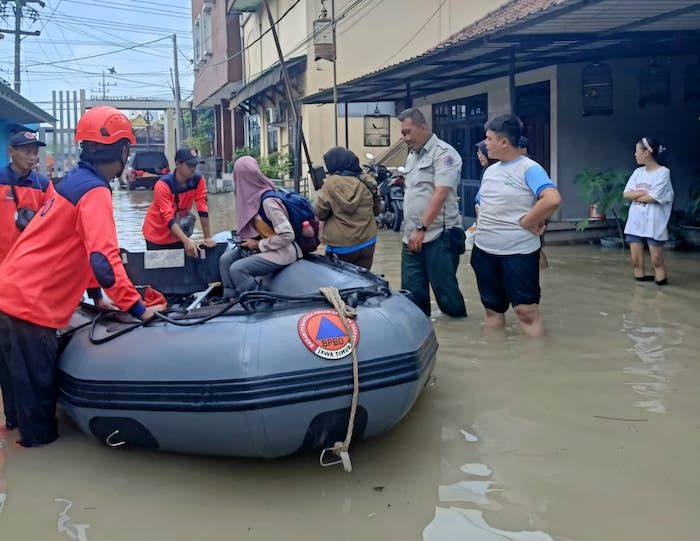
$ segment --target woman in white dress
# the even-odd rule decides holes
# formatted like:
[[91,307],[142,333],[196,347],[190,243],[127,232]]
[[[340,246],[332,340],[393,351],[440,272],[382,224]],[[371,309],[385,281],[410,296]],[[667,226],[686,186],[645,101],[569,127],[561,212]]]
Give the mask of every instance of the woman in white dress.
[[[642,281],[655,281],[659,286],[668,284],[664,259],[663,245],[668,239],[667,225],[672,211],[674,195],[669,169],[664,166],[663,153],[665,149],[654,138],[644,137],[636,143],[635,158],[640,167],[635,170],[626,184],[623,197],[631,202],[625,230],[626,240],[629,244],[635,280]],[[644,244],[648,246],[654,271],[654,276],[645,276],[644,265]]]

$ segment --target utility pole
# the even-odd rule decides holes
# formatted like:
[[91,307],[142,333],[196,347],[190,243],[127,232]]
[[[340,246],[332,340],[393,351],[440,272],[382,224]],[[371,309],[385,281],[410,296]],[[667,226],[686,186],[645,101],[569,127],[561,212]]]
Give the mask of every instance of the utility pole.
[[150,135],[151,123],[153,119],[153,116],[148,109],[143,117],[146,122],[146,150],[151,150],[151,140]]
[[[23,11],[27,4],[34,3],[38,4],[43,8],[46,4],[41,0],[0,0],[3,14],[8,4],[14,4],[14,17],[15,21],[14,30],[6,29],[0,29],[0,33],[14,34],[15,38],[14,59],[14,90],[19,93],[21,88],[21,69],[20,60],[21,36],[24,35],[40,36],[40,31],[25,31],[21,30],[21,26],[22,20],[25,15]],[[38,12],[30,6],[27,10],[26,18],[34,22],[38,19]]]
[[[276,27],[276,23],[272,15],[268,0],[264,0],[264,3],[277,52],[288,98],[293,115],[294,123],[304,151],[308,166],[309,172],[313,171],[313,166],[307,143],[303,132],[298,105],[293,95],[291,80],[289,75],[280,43]],[[300,191],[300,175],[301,167],[299,167],[295,176],[295,190]],[[299,155],[294,155],[295,163],[302,163]]]
[[181,96],[180,91],[178,60],[177,35],[173,33],[172,37],[173,43],[174,76],[175,103],[176,123],[176,141],[178,150],[182,145],[182,140],[183,126],[180,105]]
[[[101,92],[103,101],[107,100],[107,96],[109,93],[109,87],[117,86],[117,82],[109,83],[106,80],[106,74],[104,69],[102,72],[102,83],[98,82],[98,90],[93,89],[90,91],[99,93]],[[116,72],[114,68],[109,69],[110,74],[115,74]]]
[[335,0],[331,0],[332,37],[333,47],[333,81],[334,119],[335,147],[338,147],[338,108],[337,85],[337,50],[336,29]]

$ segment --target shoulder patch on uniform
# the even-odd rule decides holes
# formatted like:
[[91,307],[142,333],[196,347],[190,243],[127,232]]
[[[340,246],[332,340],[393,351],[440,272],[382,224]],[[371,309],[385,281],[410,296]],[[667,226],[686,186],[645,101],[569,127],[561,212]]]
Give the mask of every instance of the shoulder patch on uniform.
[[452,155],[449,154],[443,158],[442,159],[443,163],[448,166],[450,166],[454,165],[455,161]]

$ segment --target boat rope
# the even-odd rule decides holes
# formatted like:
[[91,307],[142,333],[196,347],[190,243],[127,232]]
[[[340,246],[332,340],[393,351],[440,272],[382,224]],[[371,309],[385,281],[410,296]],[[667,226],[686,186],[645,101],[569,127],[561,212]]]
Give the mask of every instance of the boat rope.
[[[279,303],[298,304],[320,302],[327,300],[333,304],[327,297],[320,293],[296,296],[262,291],[250,291],[243,294],[238,298],[226,303],[222,303],[217,311],[206,316],[196,317],[189,316],[189,310],[173,309],[155,313],[153,318],[147,322],[133,320],[128,314],[118,311],[99,311],[91,321],[64,332],[61,336],[68,337],[83,327],[90,326],[90,342],[96,345],[104,344],[136,329],[159,321],[182,327],[187,327],[200,325],[224,315],[232,315],[231,310],[238,305],[243,309],[238,315],[248,314],[258,312],[260,308],[265,306],[269,309],[274,309],[275,305]],[[342,291],[332,288],[340,303],[347,310],[369,298],[380,296],[390,296],[393,292],[384,284],[375,286],[346,289]],[[102,338],[96,338],[98,325],[102,325],[109,320],[115,320],[127,326]],[[92,305],[85,305],[90,309],[95,310]],[[347,302],[343,301],[343,297],[347,298]]]
[[[346,304],[337,288],[333,287],[324,287],[319,290],[337,312],[344,329],[350,341],[352,348],[353,392],[346,436],[344,441],[336,442],[333,446],[323,450],[320,457],[320,464],[324,467],[342,463],[346,472],[352,472],[352,466],[349,453],[349,449],[353,434],[359,395],[359,366],[355,341],[348,319],[354,319],[358,316],[356,309]],[[332,452],[340,458],[332,462],[325,462],[324,457],[327,452]]]
[[[141,321],[135,320],[135,322],[114,333],[101,338],[96,338],[95,334],[98,324],[102,324],[105,319],[122,317],[120,318],[130,317],[126,313],[118,311],[103,311],[98,313],[89,324],[91,325],[89,337],[92,344],[99,345],[115,339],[138,328],[148,325],[153,322],[160,320],[176,326],[185,327],[200,325],[223,315],[230,310],[237,304],[238,300],[233,300],[222,305],[222,307],[212,314],[204,317],[194,318],[186,318],[187,311],[173,309],[154,313],[154,317],[148,321]],[[167,314],[180,314],[182,319],[174,319]],[[88,324],[77,327],[82,328]]]

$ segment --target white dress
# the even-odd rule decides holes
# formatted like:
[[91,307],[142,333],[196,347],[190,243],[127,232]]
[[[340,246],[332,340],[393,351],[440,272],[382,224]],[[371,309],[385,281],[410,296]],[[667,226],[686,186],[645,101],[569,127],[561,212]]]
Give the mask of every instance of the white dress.
[[674,196],[669,169],[663,166],[653,171],[647,171],[643,165],[635,170],[626,184],[624,192],[643,190],[657,202],[651,203],[631,202],[624,233],[630,235],[662,241],[668,240],[668,232],[667,227],[672,211]]

